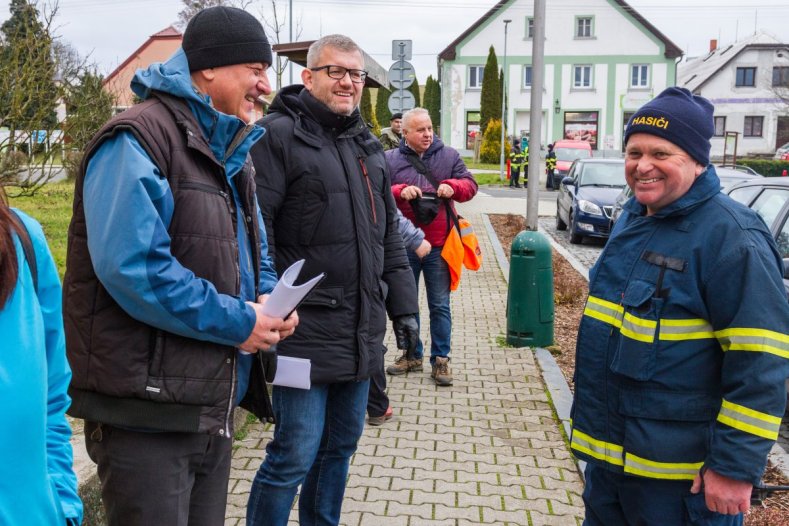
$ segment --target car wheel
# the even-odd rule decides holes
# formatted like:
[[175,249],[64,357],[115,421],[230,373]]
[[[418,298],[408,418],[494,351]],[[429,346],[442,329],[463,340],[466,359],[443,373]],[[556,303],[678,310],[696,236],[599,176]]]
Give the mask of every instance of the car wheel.
[[577,233],[577,227],[574,222],[571,214],[569,218],[570,222],[569,241],[573,244],[581,244],[583,240],[583,236]]
[[563,231],[567,229],[567,225],[560,217],[558,210],[557,209],[556,218],[556,229],[560,231]]

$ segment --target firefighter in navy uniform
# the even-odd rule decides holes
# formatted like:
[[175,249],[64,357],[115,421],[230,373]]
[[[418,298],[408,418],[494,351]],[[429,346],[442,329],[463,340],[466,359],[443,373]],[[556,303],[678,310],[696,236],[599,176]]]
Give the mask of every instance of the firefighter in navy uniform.
[[782,262],[773,239],[759,215],[719,192],[719,180],[709,160],[710,139],[714,133],[712,104],[684,89],[670,87],[635,113],[625,131],[627,182],[634,192],[590,276],[589,295],[577,338],[575,391],[571,450],[586,462],[586,525],[738,525],[748,509],[752,485],[760,481],[768,453],[777,436],[786,401],[785,380],[789,371],[789,309],[782,283]]
[[546,156],[546,189],[554,189],[553,179],[556,166],[556,153],[555,155],[553,144],[548,144],[548,150]]
[[[511,187],[520,188],[519,179],[522,165],[525,157],[523,152],[521,151],[520,146],[517,141],[513,143],[511,151],[509,155],[510,160],[511,174],[509,186]],[[528,174],[524,174],[525,178]]]

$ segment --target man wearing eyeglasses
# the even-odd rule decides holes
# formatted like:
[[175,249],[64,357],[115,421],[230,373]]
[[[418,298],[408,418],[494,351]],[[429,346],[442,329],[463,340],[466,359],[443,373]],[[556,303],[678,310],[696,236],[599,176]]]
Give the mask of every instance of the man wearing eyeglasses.
[[257,173],[257,191],[277,272],[304,258],[303,276],[326,272],[326,278],[299,308],[300,325],[297,333],[278,347],[278,355],[310,360],[311,389],[274,386],[273,399],[276,427],[265,458],[252,485],[247,512],[247,525],[286,525],[299,486],[299,520],[302,525],[337,525],[339,521],[349,463],[364,426],[370,376],[382,368],[387,313],[392,319],[399,346],[406,348],[417,341],[417,292],[396,220],[396,210],[382,148],[361,118],[358,107],[366,77],[362,52],[350,38],[331,34],[313,43],[307,54],[307,67],[302,73],[303,85],[288,86],[279,92],[266,117],[259,122],[268,131],[251,152]]

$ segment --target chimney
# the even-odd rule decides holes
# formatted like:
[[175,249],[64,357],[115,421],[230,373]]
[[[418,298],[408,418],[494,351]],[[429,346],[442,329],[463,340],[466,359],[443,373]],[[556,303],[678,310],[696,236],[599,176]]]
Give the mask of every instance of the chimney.
[[709,51],[712,52],[716,50],[718,42],[717,39],[711,39],[709,45]]

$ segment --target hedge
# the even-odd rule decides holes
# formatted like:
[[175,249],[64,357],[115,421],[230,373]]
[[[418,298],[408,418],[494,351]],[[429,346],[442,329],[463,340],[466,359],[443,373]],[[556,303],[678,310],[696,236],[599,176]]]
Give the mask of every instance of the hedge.
[[775,177],[782,176],[783,171],[786,170],[789,174],[789,161],[785,160],[748,159],[738,159],[737,164],[749,167],[751,168],[760,174],[769,177]]

